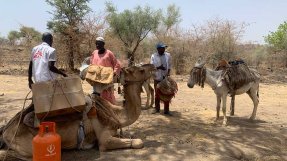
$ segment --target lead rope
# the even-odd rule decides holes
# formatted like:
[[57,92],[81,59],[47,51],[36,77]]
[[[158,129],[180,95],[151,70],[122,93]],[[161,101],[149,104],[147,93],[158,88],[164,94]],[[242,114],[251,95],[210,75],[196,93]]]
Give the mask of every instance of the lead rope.
[[[12,144],[17,134],[20,124],[22,116],[26,102],[28,100],[27,98],[30,93],[31,93],[31,89],[26,96],[24,100],[23,106],[20,114],[19,120],[17,124],[17,128],[16,131],[13,136],[10,142],[10,145]],[[8,148],[5,153],[4,157],[2,161],[5,161],[9,150],[10,150],[10,146],[9,145]],[[4,131],[3,129],[3,134],[7,128],[11,125],[11,123],[6,125]],[[2,137],[3,139],[3,135],[2,133]],[[12,120],[11,122],[13,122]]]
[[[41,120],[42,121],[47,117],[51,110],[53,104],[54,96],[56,90],[57,84],[58,84],[62,92],[71,108],[72,108],[76,111],[80,113],[81,111],[72,106],[71,102],[70,102],[65,93],[62,86],[59,82],[59,81],[55,79],[53,85],[54,88],[51,100],[51,104],[50,105],[49,110]],[[51,74],[49,71],[51,78],[52,78]]]

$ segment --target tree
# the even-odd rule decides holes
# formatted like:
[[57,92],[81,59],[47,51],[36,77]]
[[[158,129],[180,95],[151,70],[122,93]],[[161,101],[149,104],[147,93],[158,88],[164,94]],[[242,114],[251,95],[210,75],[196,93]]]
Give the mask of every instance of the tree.
[[123,43],[125,47],[129,61],[129,66],[133,65],[136,51],[141,41],[143,41],[146,36],[148,35],[151,30],[153,30],[158,27],[160,21],[161,11],[159,10],[154,10],[147,6],[143,8],[139,6],[134,9],[133,11],[129,10],[124,10],[124,11],[120,13],[116,13],[116,10],[114,6],[110,3],[106,3],[106,7],[108,12],[108,22],[113,32]]
[[211,20],[210,20],[204,25],[199,27],[195,26],[192,32],[195,41],[191,42],[195,44],[199,54],[205,54],[207,57],[212,63],[213,67],[217,66],[218,61],[222,59],[231,60],[237,57],[238,46],[240,41],[240,39],[245,31],[245,29],[248,24],[244,23],[238,24],[232,21],[228,20],[224,20],[218,18]]
[[20,39],[21,35],[20,32],[13,30],[8,33],[8,38],[11,44],[14,45],[15,45],[16,41]]
[[95,41],[96,37],[100,35],[104,35],[105,31],[107,28],[105,17],[106,16],[102,13],[96,13],[98,14],[93,13],[88,15],[80,26],[80,30],[84,38],[82,42],[82,46],[84,46],[85,53],[87,53],[91,54],[95,48]]
[[277,30],[278,31],[272,32],[270,32],[265,38],[265,42],[269,44],[269,45],[277,50],[281,51],[284,50],[286,51],[287,49],[287,22],[285,21],[284,23],[280,24]]
[[65,42],[68,47],[68,64],[70,69],[74,71],[75,57],[75,53],[79,53],[80,46],[79,39],[80,37],[79,26],[85,16],[90,10],[90,9],[87,4],[90,0],[46,0],[46,2],[56,9],[52,12],[49,12],[54,16],[52,21],[49,21],[47,25],[49,29],[50,29],[56,33],[59,33],[59,36],[62,36],[63,42]]
[[26,47],[31,48],[31,46],[35,44],[35,43],[39,43],[39,42],[41,39],[41,33],[33,28],[34,27],[21,26],[20,31],[16,31],[14,30],[9,32],[8,37],[9,41],[14,45],[18,40],[22,45],[23,43]]
[[162,41],[166,41],[166,39],[168,36],[172,36],[172,29],[181,22],[181,16],[180,12],[179,7],[178,7],[175,4],[169,5],[166,10],[166,14],[161,16],[161,23],[157,29],[153,31],[157,38]]
[[35,43],[39,43],[41,40],[41,33],[33,28],[33,27],[22,26],[20,29],[20,35],[22,39],[22,40],[26,47],[31,48]]
[[[276,32],[270,32],[265,38],[265,42],[267,42],[272,50],[276,53],[282,53],[284,58],[283,58],[285,62],[285,67],[287,67],[287,22],[285,21],[284,23],[280,24]],[[279,56],[280,58],[280,55]]]
[[163,42],[169,46],[167,50],[172,53],[173,57],[172,61],[174,69],[176,74],[181,74],[185,68],[184,65],[187,60],[186,57],[187,53],[182,42],[182,37],[179,33],[179,30],[178,25],[181,21],[181,16],[179,7],[178,7],[174,4],[167,6],[165,13],[161,16],[161,22],[159,26],[156,30],[152,31],[158,40],[159,41]]
[[0,36],[0,45],[2,46],[8,44],[9,40],[4,37]]

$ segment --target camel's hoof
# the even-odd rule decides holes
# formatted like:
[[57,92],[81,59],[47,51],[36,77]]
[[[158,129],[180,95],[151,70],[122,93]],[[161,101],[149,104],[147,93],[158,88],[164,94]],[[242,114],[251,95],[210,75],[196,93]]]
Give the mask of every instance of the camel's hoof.
[[250,121],[254,121],[255,119],[255,117],[250,117],[249,119]]
[[99,146],[99,150],[102,152],[107,151],[107,148],[103,146]]
[[143,141],[140,139],[132,139],[132,148],[137,149],[143,148]]
[[219,121],[219,117],[217,117],[214,119],[214,123],[215,122]]
[[227,126],[227,120],[224,120],[222,126]]

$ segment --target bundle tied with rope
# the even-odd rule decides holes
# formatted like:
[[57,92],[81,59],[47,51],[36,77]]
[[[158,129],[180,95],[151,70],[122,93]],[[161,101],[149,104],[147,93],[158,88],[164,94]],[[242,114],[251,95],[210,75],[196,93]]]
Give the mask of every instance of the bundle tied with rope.
[[166,78],[161,81],[161,82],[157,84],[156,94],[160,99],[161,101],[166,102],[170,102],[173,97],[174,97],[178,90],[178,88],[177,84],[174,79],[173,79],[170,77],[166,77]]
[[89,66],[86,73],[85,78],[87,82],[93,86],[99,83],[104,84],[109,84],[113,83],[113,77],[114,71],[113,73],[113,68],[109,67],[105,67],[96,65],[89,65]]
[[230,67],[226,68],[224,72],[223,73],[223,77],[228,86],[232,93],[233,92],[240,88],[245,84],[255,81],[256,78],[254,73],[250,71],[250,70],[246,63],[243,63],[239,64],[232,64]]
[[49,81],[35,83],[32,85],[33,97],[33,101],[36,115],[38,119],[43,120],[47,117],[52,117],[56,116],[69,114],[74,113],[81,113],[85,108],[86,103],[84,93],[82,87],[80,78],[77,76],[71,76],[69,77],[57,78],[57,79]]

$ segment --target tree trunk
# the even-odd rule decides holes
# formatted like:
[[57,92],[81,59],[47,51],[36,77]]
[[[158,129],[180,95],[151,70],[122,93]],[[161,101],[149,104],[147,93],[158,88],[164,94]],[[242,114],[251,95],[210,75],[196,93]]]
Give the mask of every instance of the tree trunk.
[[127,55],[128,57],[128,65],[129,67],[134,65],[134,54],[133,54],[130,52],[129,51]]
[[73,44],[72,37],[69,37],[69,45],[67,46],[69,46],[68,61],[69,68],[72,72],[74,69],[74,59]]
[[73,60],[74,54],[72,50],[69,51],[69,58],[68,59],[69,63],[68,61],[69,68],[72,72],[74,69],[74,61]]

